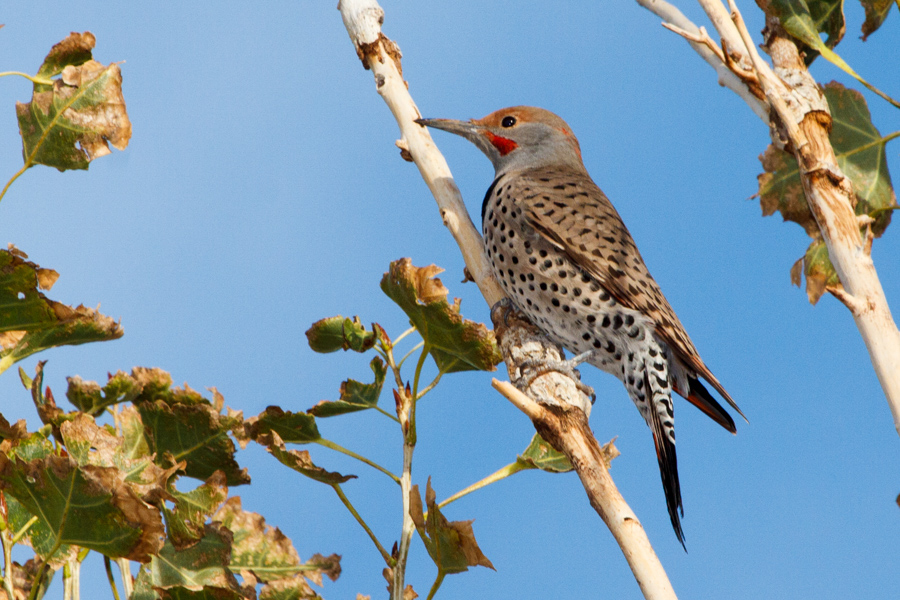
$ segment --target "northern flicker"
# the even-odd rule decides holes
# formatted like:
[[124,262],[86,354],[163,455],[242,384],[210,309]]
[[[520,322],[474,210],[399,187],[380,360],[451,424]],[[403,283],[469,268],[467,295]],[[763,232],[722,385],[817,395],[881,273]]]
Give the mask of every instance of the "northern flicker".
[[495,168],[496,176],[486,193],[482,207],[484,250],[497,280],[516,307],[550,338],[585,361],[619,378],[652,432],[671,523],[680,542],[685,543],[678,510],[683,514],[675,446],[672,390],[681,395],[730,432],[737,432],[731,417],[699,380],[704,379],[743,417],[743,413],[701,359],[692,341],[645,265],[631,235],[612,204],[587,173],[576,136],[560,117],[543,109],[519,106],[499,110],[479,120],[419,119],[417,123],[466,137],[485,153]]

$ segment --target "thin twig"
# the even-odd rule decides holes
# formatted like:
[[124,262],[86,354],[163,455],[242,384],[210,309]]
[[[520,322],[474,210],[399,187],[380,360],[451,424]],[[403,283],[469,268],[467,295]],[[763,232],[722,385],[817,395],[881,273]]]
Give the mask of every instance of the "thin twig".
[[111,560],[108,556],[104,555],[104,565],[108,580],[114,599],[115,600],[120,600],[120,598],[112,570]]
[[399,484],[401,479],[390,471],[371,460],[324,438],[318,438],[313,442],[346,455],[366,464],[390,477],[395,483]]
[[332,487],[344,505],[366,532],[375,545],[389,568],[393,566],[393,561],[390,555],[382,545],[367,524],[362,518],[342,490],[340,484],[332,484]]
[[527,470],[530,468],[518,462],[514,462],[498,470],[484,478],[474,483],[439,503],[437,508],[443,508],[453,502],[479,489],[508,477],[523,470]]
[[[743,99],[760,119],[768,124],[768,114],[764,103],[759,100],[747,86],[745,82],[733,72],[719,59],[719,53],[711,50],[706,44],[688,40],[693,50],[717,72],[719,84],[731,90]],[[675,6],[664,0],[635,0],[638,4],[661,18],[664,22],[674,26],[685,32],[695,35],[699,34],[699,27],[689,19]],[[734,39],[740,41],[735,32]],[[738,47],[730,44],[731,49]],[[708,0],[712,2],[719,2],[719,0]]]

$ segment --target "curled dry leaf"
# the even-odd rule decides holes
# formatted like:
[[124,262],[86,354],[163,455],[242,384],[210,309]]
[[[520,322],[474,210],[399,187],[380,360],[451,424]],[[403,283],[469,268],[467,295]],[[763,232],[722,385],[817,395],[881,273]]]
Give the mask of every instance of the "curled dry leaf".
[[494,569],[489,559],[483,554],[476,541],[472,527],[472,521],[459,521],[449,522],[440,511],[437,505],[435,493],[428,479],[426,491],[427,518],[424,514],[421,498],[417,484],[410,491],[410,515],[432,559],[440,571],[447,574],[464,572],[471,566],[483,566]]
[[122,79],[118,64],[105,66],[91,59],[91,51],[95,42],[94,36],[88,32],[82,34],[74,33],[52,49],[38,73],[38,77],[45,79],[62,75],[51,83],[35,83],[32,102],[16,104],[26,168],[39,163],[61,169],[87,169],[91,160],[110,153],[108,143],[123,151],[131,138],[131,127],[121,89]]
[[287,450],[282,440],[277,432],[273,430],[269,433],[258,437],[257,442],[266,446],[268,450],[279,462],[300,473],[314,480],[330,485],[336,485],[357,477],[354,475],[345,475],[335,472],[330,472],[314,464],[311,459],[308,451]]
[[493,371],[502,358],[493,333],[483,325],[463,318],[460,313],[460,302],[457,298],[452,305],[446,299],[448,291],[439,280],[433,278],[441,269],[433,265],[421,268],[414,267],[408,257],[391,263],[389,272],[385,274],[381,282],[381,290],[403,309],[424,340],[439,369],[444,373],[473,370]]
[[119,323],[95,310],[82,306],[73,308],[47,298],[38,288],[49,289],[58,277],[57,273],[49,269],[43,269],[33,262],[26,260],[28,256],[13,247],[7,250],[0,250],[0,305],[5,306],[0,318],[0,373],[14,363],[40,351],[53,347],[116,339],[124,334]]
[[306,564],[302,563],[291,541],[277,528],[269,526],[261,515],[242,510],[240,498],[232,497],[220,508],[214,518],[235,533],[230,566],[233,571],[239,571],[245,581],[258,581],[266,584],[260,593],[260,597],[279,597],[278,592],[289,593],[292,598],[316,598],[317,596],[304,579],[308,579],[320,587],[323,583],[322,576],[326,575],[334,581],[340,574],[340,556],[334,554],[327,558],[316,553]]

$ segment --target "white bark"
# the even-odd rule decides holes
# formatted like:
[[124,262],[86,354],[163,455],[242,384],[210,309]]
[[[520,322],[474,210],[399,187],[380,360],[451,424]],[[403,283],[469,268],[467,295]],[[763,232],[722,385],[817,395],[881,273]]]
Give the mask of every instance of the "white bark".
[[[893,417],[895,428],[900,435],[900,335],[870,255],[870,240],[860,234],[860,223],[853,210],[853,192],[851,182],[840,170],[827,135],[827,128],[818,115],[830,115],[827,104],[802,62],[792,41],[773,33],[774,28],[768,27],[767,50],[773,58],[774,69],[760,57],[733,0],[729,0],[729,10],[718,0],[698,0],[731,53],[739,55],[742,68],[750,65],[765,96],[764,104],[751,93],[744,79],[736,77],[744,91],[735,90],[770,127],[773,143],[780,147],[788,146],[798,160],[805,195],[827,246],[829,256],[844,289],[828,290],[849,309],[864,341]],[[635,0],[640,4],[692,35],[701,31],[674,7],[663,0]],[[708,62],[716,54],[689,38],[693,48]]]
[[[345,26],[364,66],[373,72],[377,89],[397,121],[402,137],[397,143],[404,157],[413,160],[438,203],[443,221],[460,247],[469,275],[478,286],[489,306],[493,306],[506,296],[492,275],[482,249],[482,240],[468,213],[445,160],[433,142],[427,129],[413,122],[421,116],[402,78],[399,48],[381,33],[384,12],[375,0],[341,0],[339,6]],[[549,372],[536,378],[528,390],[542,397],[541,403],[580,415],[580,425],[564,442],[565,449],[574,454],[570,457],[584,483],[592,505],[608,525],[614,521],[610,528],[625,555],[646,598],[656,600],[673,600],[675,595],[642,527],[619,494],[609,475],[601,453],[593,451],[590,445],[600,448],[587,427],[588,402],[573,380],[559,373]],[[399,599],[403,582],[394,578],[394,596]],[[540,344],[552,353],[556,346],[544,338]],[[504,356],[511,371],[516,371],[506,349]],[[649,570],[642,565],[656,565]],[[556,422],[551,417],[549,426]]]

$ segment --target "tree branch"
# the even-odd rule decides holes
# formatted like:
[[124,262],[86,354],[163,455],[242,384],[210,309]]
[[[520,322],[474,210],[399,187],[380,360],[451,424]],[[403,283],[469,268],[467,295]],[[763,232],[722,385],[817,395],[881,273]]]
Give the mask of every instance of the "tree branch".
[[[663,19],[663,25],[678,28],[676,32],[686,38],[692,47],[717,73],[719,84],[731,90],[743,99],[759,118],[768,124],[768,113],[764,104],[742,80],[739,76],[730,69],[719,54],[711,50],[700,38],[707,33],[691,21],[677,8],[664,0],[636,0],[638,4]],[[736,49],[733,44],[727,49],[732,52]],[[719,0],[712,0],[720,5]]]
[[[433,142],[427,129],[413,122],[421,116],[403,80],[399,48],[380,31],[385,14],[375,0],[341,0],[339,6],[345,26],[365,68],[372,70],[377,89],[397,121],[402,137],[397,143],[404,158],[413,160],[438,203],[443,221],[460,247],[470,277],[476,284],[490,307],[506,297],[492,274],[482,249],[482,240],[467,211],[445,160]],[[619,543],[646,598],[657,600],[676,598],[671,585],[642,528],[630,509],[622,513],[621,505],[627,508],[609,476],[597,443],[586,424],[592,400],[580,389],[580,383],[560,373],[550,371],[533,379],[526,392],[549,410],[545,412],[549,421],[541,426],[551,433],[558,430],[556,444],[569,458],[585,484],[591,503],[610,528]],[[514,319],[515,323],[498,336],[511,379],[518,380],[518,366],[526,356],[542,355],[563,358],[563,351],[525,321]],[[404,588],[395,576],[393,588],[395,592]],[[574,422],[577,426],[558,429],[565,422]],[[654,569],[643,568],[642,563],[655,564]]]
[[[686,20],[676,8],[661,0],[635,0],[683,31],[677,31],[710,63],[710,56],[717,56],[720,65],[731,69],[744,88],[744,92],[731,86],[770,127],[770,134],[775,145],[793,153],[798,163],[804,193],[826,245],[830,259],[841,281],[842,288],[830,288],[830,292],[850,310],[868,350],[875,371],[889,404],[896,430],[900,433],[900,334],[892,316],[870,254],[871,232],[860,233],[861,224],[854,212],[856,198],[850,181],[839,168],[829,137],[832,122],[828,105],[820,88],[810,74],[794,43],[775,17],[767,17],[764,48],[772,59],[773,67],[760,57],[734,0],[728,0],[730,16],[720,0],[697,0],[711,20],[728,50],[722,55],[712,52],[694,24],[679,22],[679,18]],[[744,75],[751,69],[763,95],[762,101],[753,92],[753,83]],[[733,65],[727,58],[731,54],[739,58]]]

